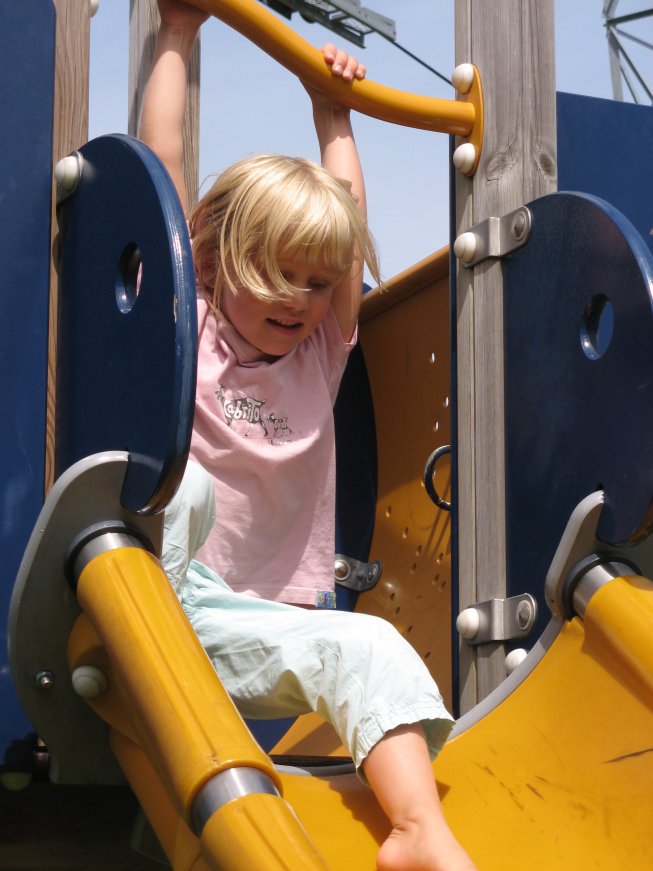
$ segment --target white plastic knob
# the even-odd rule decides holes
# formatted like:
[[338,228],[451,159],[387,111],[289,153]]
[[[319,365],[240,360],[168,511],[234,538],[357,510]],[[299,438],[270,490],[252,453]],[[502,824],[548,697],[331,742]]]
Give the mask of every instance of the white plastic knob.
[[100,0],[89,0],[89,13],[90,17],[94,17],[98,10],[100,4]]
[[464,63],[457,66],[452,73],[452,83],[458,92],[464,94],[468,93],[473,82],[474,76],[474,66],[470,63]]
[[476,162],[476,149],[472,143],[466,142],[456,148],[453,155],[453,162],[455,167],[464,174],[470,174]]
[[475,608],[466,608],[457,616],[456,625],[457,630],[462,637],[468,640],[475,638],[480,628],[480,614]]
[[72,682],[73,688],[77,694],[86,699],[93,699],[98,697],[106,691],[108,684],[105,674],[98,668],[94,666],[79,666],[73,671],[72,678]]
[[2,772],[0,775],[0,785],[10,791],[21,791],[27,788],[30,784],[32,780],[32,772]]
[[454,255],[464,263],[472,262],[476,254],[478,241],[476,236],[473,232],[469,231],[463,233],[457,237],[454,243]]
[[509,652],[505,658],[505,666],[507,675],[511,674],[525,659],[527,656],[527,650],[520,648]]
[[70,192],[74,189],[79,180],[81,172],[81,167],[78,159],[73,153],[61,159],[56,165],[54,171],[55,178],[58,185],[63,191]]

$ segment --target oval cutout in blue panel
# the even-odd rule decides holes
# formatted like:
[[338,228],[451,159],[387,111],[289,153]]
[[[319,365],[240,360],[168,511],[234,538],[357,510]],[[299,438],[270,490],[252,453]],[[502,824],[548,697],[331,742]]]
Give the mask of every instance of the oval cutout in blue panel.
[[614,308],[608,297],[600,293],[595,295],[587,305],[583,313],[581,328],[581,346],[585,354],[589,359],[598,360],[605,354],[611,344],[614,331]]

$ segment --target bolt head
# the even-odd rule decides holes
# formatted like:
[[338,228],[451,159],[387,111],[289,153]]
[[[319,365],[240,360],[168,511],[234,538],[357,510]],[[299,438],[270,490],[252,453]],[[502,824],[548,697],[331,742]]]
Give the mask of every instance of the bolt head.
[[519,606],[517,612],[517,620],[521,629],[526,629],[531,623],[533,612],[532,606],[528,602],[524,601]]
[[523,212],[519,212],[513,220],[512,227],[512,232],[515,239],[520,240],[526,231],[527,225],[526,217]]
[[55,676],[53,672],[46,670],[38,671],[34,678],[35,685],[40,689],[47,690],[51,689],[55,683]]

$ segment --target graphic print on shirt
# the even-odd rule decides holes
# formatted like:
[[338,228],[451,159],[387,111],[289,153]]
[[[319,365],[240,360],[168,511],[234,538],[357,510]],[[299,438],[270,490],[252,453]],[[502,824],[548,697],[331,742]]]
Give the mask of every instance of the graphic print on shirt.
[[[271,412],[265,419],[260,410],[266,401],[247,396],[239,398],[228,398],[223,385],[219,385],[214,392],[222,407],[226,423],[232,430],[235,424],[244,424],[236,427],[236,431],[244,431],[244,436],[249,437],[253,429],[260,427],[262,431],[262,437],[271,440],[274,444],[274,439],[282,439],[292,434],[292,430],[289,426],[287,417],[280,417]],[[266,424],[266,420],[272,424],[272,434]]]

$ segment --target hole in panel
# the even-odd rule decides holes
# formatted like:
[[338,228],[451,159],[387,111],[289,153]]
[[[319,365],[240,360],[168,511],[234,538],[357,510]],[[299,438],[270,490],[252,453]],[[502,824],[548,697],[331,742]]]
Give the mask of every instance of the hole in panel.
[[592,360],[597,360],[605,354],[612,340],[614,328],[614,311],[611,301],[603,294],[596,294],[586,306],[583,313],[581,327],[581,346],[586,356]]
[[137,300],[142,274],[142,265],[140,249],[136,243],[129,243],[123,250],[119,260],[115,291],[117,305],[121,313],[127,314],[131,311]]

